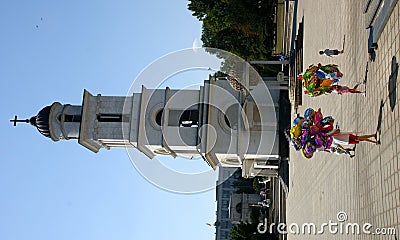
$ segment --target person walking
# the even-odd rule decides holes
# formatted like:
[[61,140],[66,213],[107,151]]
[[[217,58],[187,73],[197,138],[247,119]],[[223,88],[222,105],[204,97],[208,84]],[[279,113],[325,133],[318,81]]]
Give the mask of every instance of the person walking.
[[344,51],[343,50],[331,49],[324,49],[326,50],[321,51],[323,50],[319,51],[320,56],[321,55],[324,55],[329,57],[336,56],[340,54],[343,54]]
[[357,89],[359,85],[360,84],[356,84],[353,88],[350,88],[346,86],[338,85],[333,85],[332,88],[332,92],[334,92],[340,95],[348,93],[362,93],[364,97],[365,95],[365,91],[360,91]]
[[[375,144],[380,144],[380,143],[377,139],[377,134],[362,135],[360,136],[349,133],[341,133],[339,129],[336,129],[332,135],[331,133],[331,135],[333,139],[333,146],[341,145],[343,146],[357,144],[362,141],[369,142]],[[374,140],[370,139],[372,138],[376,139]]]

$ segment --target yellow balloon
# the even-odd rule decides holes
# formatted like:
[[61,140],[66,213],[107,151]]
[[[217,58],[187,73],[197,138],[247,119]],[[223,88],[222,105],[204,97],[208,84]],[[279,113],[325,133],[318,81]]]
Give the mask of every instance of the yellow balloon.
[[301,134],[301,128],[299,124],[295,124],[297,125],[292,126],[290,130],[290,134],[293,139],[297,139]]

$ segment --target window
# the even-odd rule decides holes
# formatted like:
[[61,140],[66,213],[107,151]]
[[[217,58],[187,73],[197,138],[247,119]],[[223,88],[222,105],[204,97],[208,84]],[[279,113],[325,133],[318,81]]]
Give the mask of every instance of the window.
[[224,120],[226,125],[230,128],[231,128],[231,125],[229,120],[227,116],[228,115],[224,115]]
[[230,132],[232,128],[233,129],[237,129],[238,123],[238,119],[239,109],[242,110],[240,105],[238,104],[232,104],[224,111],[220,111],[220,119],[219,117],[220,124],[225,130]]
[[123,118],[122,120],[122,114],[101,114],[97,115],[97,120],[100,122],[122,122]]
[[81,115],[65,115],[64,120],[64,122],[81,122]]
[[221,238],[228,239],[229,233],[228,231],[223,231],[221,234]]
[[224,229],[229,229],[230,227],[230,225],[228,221],[223,221],[221,225],[221,228]]
[[230,198],[231,194],[230,191],[223,190],[223,198]]
[[198,127],[199,111],[197,110],[185,110],[180,117],[179,122],[179,126],[182,127]]
[[241,202],[239,203],[235,206],[236,212],[241,213],[242,213],[242,203]]
[[[64,114],[64,122],[81,122],[81,115],[70,115],[66,114],[65,116]],[[61,121],[61,114],[57,116],[57,120],[60,121]]]
[[168,124],[169,126],[190,127],[198,127],[199,121],[199,112],[196,108],[191,110],[170,110],[169,113],[169,117]]
[[229,212],[227,211],[222,211],[222,218],[230,219],[229,218]]
[[162,122],[163,111],[162,109],[158,111],[155,117],[155,121],[157,124],[157,125],[161,126]]
[[228,180],[230,179],[227,180],[222,183],[222,187],[225,188],[230,188],[232,185],[231,181]]

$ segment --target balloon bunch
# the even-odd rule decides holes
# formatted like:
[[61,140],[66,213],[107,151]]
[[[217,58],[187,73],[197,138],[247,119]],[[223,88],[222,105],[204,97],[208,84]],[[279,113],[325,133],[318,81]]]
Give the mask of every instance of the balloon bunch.
[[322,66],[320,63],[316,66],[314,65],[310,65],[303,75],[298,75],[298,79],[302,81],[303,88],[305,89],[304,93],[312,97],[319,96],[328,93],[332,93],[333,85],[338,83],[341,78],[342,78],[343,74],[339,70],[337,65],[331,64],[326,65]]
[[333,130],[334,119],[330,115],[324,118],[321,112],[321,109],[315,110],[309,107],[305,112],[303,117],[298,117],[293,121],[293,125],[290,130],[290,141],[292,145],[296,151],[301,151],[302,155],[307,159],[311,158],[317,149],[329,149],[332,143],[332,137],[328,133]]

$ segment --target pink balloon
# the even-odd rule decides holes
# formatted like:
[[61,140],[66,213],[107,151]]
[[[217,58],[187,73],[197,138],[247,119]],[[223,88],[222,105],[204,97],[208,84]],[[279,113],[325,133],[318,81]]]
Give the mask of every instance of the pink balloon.
[[331,144],[332,144],[333,140],[332,136],[328,136],[327,138],[326,136],[324,147],[326,149],[330,148]]
[[320,124],[320,123],[323,118],[323,116],[320,109],[319,108],[317,112],[315,112],[314,119],[314,123],[316,124]]
[[319,148],[323,146],[324,144],[324,142],[322,136],[320,134],[316,134],[318,135],[315,135],[315,143],[317,148]]

